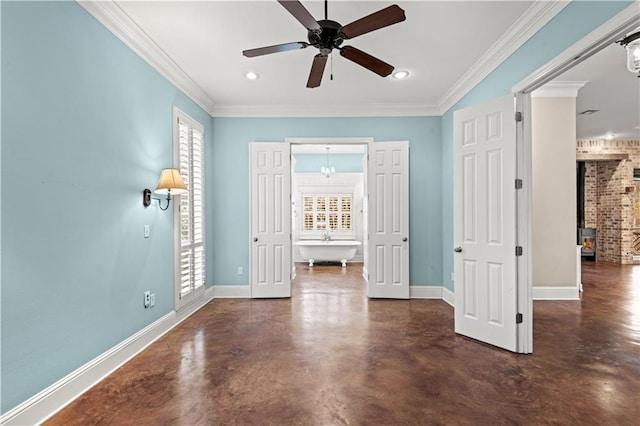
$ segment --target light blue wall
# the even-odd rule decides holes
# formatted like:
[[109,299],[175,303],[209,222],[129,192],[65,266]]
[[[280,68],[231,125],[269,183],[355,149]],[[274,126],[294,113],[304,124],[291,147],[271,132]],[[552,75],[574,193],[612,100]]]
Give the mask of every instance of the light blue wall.
[[[155,202],[146,210],[142,205],[141,190],[155,186],[161,169],[172,165],[172,106],[177,106],[206,126],[205,139],[212,141],[211,118],[74,2],[1,2],[2,90],[1,218],[2,222],[1,268],[1,409],[3,413],[148,325],[173,309],[173,219],[171,209],[162,213]],[[156,293],[156,307],[144,310],[142,303],[144,289]],[[151,225],[151,238],[143,239],[143,224]]]
[[[1,340],[1,409],[3,413],[115,345],[173,309],[172,213],[159,211],[156,203],[146,210],[141,205],[141,189],[155,185],[160,169],[172,164],[171,109],[174,104],[206,126],[208,285],[248,285],[247,277],[235,274],[239,265],[248,270],[248,141],[282,141],[287,137],[373,137],[377,140],[410,140],[411,240],[411,284],[451,286],[452,256],[452,110],[506,94],[513,85],[614,14],[627,3],[574,1],[537,35],[442,117],[388,118],[348,118],[212,119],[73,2],[0,2],[2,62],[0,208],[1,249],[0,280]],[[156,294],[156,308],[142,308],[142,292],[149,289]],[[142,239],[144,224],[151,225],[151,239]]]
[[558,55],[630,4],[632,2],[598,1],[588,1],[574,0],[545,26],[463,98],[442,117],[442,151],[443,237],[442,246],[444,250],[442,271],[443,275],[441,280],[448,289],[453,290],[451,275],[453,268],[453,177],[453,111],[509,94],[513,86],[527,77],[534,71]]
[[208,260],[213,266],[213,285],[248,285],[248,277],[236,275],[237,267],[241,266],[248,271],[249,253],[249,190],[248,143],[253,141],[264,142],[282,142],[288,137],[372,137],[377,141],[391,141],[408,140],[410,144],[410,281],[413,285],[441,285],[442,266],[441,229],[441,188],[440,117],[406,117],[396,118],[213,118],[213,162],[206,165],[211,173],[207,182],[209,196],[216,200],[210,211],[212,215],[207,223],[208,229],[215,237],[215,242],[209,246]]
[[[363,168],[362,161],[365,154],[329,154],[329,166],[335,167],[336,173],[363,173]],[[327,158],[325,154],[294,154],[295,161],[295,172],[300,173],[319,173],[321,168],[327,164]]]

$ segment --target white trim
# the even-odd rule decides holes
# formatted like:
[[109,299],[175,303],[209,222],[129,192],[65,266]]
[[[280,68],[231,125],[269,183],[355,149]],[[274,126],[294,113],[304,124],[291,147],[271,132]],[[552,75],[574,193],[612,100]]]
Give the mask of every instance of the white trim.
[[513,93],[524,92],[531,92],[599,51],[638,26],[638,21],[640,17],[640,8],[637,0],[632,4],[567,49],[556,57],[539,68],[512,88]]
[[214,102],[204,90],[164,51],[112,0],[94,1],[77,0],[77,3],[115,35],[127,46],[190,98],[210,115],[213,115],[214,107]]
[[315,105],[311,104],[295,105],[216,105],[210,114],[215,117],[340,117],[377,117],[381,116],[389,117],[424,116],[441,116],[441,109],[436,105],[408,104],[390,104],[380,104],[328,105]]
[[562,97],[577,98],[578,90],[588,83],[588,81],[551,81],[531,93],[531,96],[535,98]]
[[517,325],[517,352],[527,354],[533,352],[533,306],[531,285],[532,281],[531,258],[532,249],[531,230],[531,208],[532,202],[531,198],[532,166],[531,161],[532,155],[531,132],[531,108],[530,95],[519,93],[516,96],[516,110],[523,114],[524,119],[516,124],[516,177],[522,180],[524,188],[516,191],[516,197],[517,223],[516,227],[517,239],[517,245],[523,247],[523,256],[516,257],[517,273],[517,312],[523,315],[523,322]]
[[204,298],[184,307],[179,313],[172,311],[155,321],[136,333],[25,401],[7,412],[0,417],[0,424],[8,426],[13,425],[40,424],[49,418],[138,354],[185,319],[208,303],[213,297],[213,291],[210,287],[206,289]]
[[338,144],[360,144],[367,145],[374,142],[373,137],[353,137],[331,138],[299,138],[294,137],[290,138],[285,138],[285,143],[294,144],[325,144],[329,145]]
[[410,299],[442,299],[443,287],[438,286],[409,285],[410,295]]
[[358,117],[381,116],[440,116],[450,108],[496,68],[568,4],[567,0],[557,0],[534,3],[502,36],[452,87],[438,102],[438,105],[422,104],[392,104],[380,103],[353,105],[216,105],[211,97],[121,9],[116,2],[110,0],[100,1],[77,0],[78,4],[82,7],[138,55],[213,117],[326,117],[345,116]]
[[502,35],[500,39],[489,48],[481,57],[438,101],[441,114],[445,113],[486,77],[492,72],[563,9],[570,3],[565,0],[555,0],[551,1],[537,1]]
[[533,300],[580,300],[579,295],[579,289],[577,286],[557,287],[537,287],[532,287],[533,291]]
[[443,291],[442,300],[449,304],[450,306],[455,308],[455,293],[445,287],[443,287]]
[[251,287],[248,285],[241,286],[239,285],[232,285],[226,286],[222,285],[212,286],[213,296],[215,298],[251,298]]

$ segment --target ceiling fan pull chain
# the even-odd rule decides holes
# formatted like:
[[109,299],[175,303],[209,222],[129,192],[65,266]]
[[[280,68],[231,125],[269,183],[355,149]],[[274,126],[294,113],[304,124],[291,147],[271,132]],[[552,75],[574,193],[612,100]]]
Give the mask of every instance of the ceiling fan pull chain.
[[333,54],[332,52],[330,56],[331,60],[330,67],[331,67],[330,72],[330,80],[333,81]]

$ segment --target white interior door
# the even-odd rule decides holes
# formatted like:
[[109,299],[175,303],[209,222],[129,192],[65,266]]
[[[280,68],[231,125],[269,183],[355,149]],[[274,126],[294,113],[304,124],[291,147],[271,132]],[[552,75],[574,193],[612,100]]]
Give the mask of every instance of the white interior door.
[[514,115],[515,109],[513,95],[505,97],[454,112],[454,242],[455,332],[512,351],[516,351],[517,337],[516,315],[517,311],[516,226],[516,125]]
[[378,142],[369,144],[368,187],[369,194],[368,209],[368,236],[368,296],[376,298],[388,298],[409,299],[409,243],[408,239],[409,227],[409,143],[405,142]]
[[250,233],[251,297],[257,298],[291,297],[290,269],[291,265],[291,247],[290,160],[289,143],[250,143],[250,187],[251,200],[250,213],[251,219]]

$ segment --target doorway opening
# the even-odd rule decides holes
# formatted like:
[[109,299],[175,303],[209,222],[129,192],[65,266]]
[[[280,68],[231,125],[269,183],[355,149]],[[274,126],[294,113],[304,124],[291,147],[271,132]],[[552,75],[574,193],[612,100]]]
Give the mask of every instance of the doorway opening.
[[524,249],[524,256],[518,257],[518,309],[523,315],[524,320],[519,326],[519,339],[518,352],[528,353],[532,352],[533,342],[533,295],[536,289],[532,277],[532,187],[532,113],[531,96],[533,92],[608,46],[637,28],[640,15],[637,6],[631,5],[556,57],[532,73],[525,79],[511,89],[516,97],[516,111],[520,112],[523,118],[517,125],[518,174],[523,178],[524,186],[518,195],[519,207],[517,211],[518,221],[517,233],[520,244]]
[[[367,217],[366,200],[368,192],[366,175],[367,167],[367,144],[296,143],[291,145],[291,213],[292,293],[302,287],[302,292],[318,287],[327,290],[339,290],[343,282],[350,282],[351,292],[357,289],[362,295],[366,295],[366,281],[353,278],[359,276],[366,280],[367,276],[365,245],[366,241]],[[347,281],[334,279],[343,276],[352,278]],[[302,278],[298,276],[298,270],[303,270]]]

